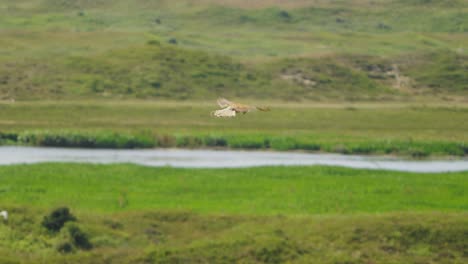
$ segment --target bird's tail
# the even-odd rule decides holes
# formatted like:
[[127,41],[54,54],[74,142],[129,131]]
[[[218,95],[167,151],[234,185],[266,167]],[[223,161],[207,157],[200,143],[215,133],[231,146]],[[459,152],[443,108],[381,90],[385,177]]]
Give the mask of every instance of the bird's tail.
[[272,110],[268,107],[263,107],[257,106],[255,107],[257,110],[264,111],[269,111]]

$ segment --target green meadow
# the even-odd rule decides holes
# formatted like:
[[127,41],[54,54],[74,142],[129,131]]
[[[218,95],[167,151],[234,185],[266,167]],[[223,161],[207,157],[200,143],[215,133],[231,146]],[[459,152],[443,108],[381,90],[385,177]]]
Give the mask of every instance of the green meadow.
[[[202,213],[225,213],[261,215],[270,214],[382,213],[396,211],[462,211],[467,210],[465,189],[467,173],[441,174],[414,174],[378,171],[355,170],[323,167],[272,167],[245,169],[195,169],[151,168],[127,165],[97,166],[99,165],[46,164],[42,165],[0,167],[2,183],[2,203],[25,205],[41,208],[56,207],[65,204],[73,208],[89,211],[106,212],[153,209],[174,210],[179,209]],[[124,206],[118,205],[122,195],[125,200]]]
[[[0,166],[0,204],[11,212],[8,223],[0,224],[2,261],[9,263],[25,262],[48,263],[84,263],[178,263],[182,262],[305,263],[316,260],[322,263],[411,262],[463,263],[466,259],[467,235],[467,173],[425,174],[359,170],[329,167],[266,167],[246,169],[195,169],[153,168],[131,165],[110,165],[52,164]],[[43,219],[53,208],[67,205],[77,220],[67,224],[58,234],[48,231],[40,225]],[[91,250],[72,247],[69,253],[58,253],[59,246],[70,240],[68,233],[69,226],[76,226],[85,233],[92,246]]]

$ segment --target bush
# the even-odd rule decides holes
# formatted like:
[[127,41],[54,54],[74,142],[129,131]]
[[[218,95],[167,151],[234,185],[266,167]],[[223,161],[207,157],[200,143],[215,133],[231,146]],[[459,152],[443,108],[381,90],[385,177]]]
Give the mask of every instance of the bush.
[[228,143],[229,147],[233,148],[252,149],[259,149],[266,148],[267,143],[269,146],[269,141],[265,140],[265,138],[263,137],[251,136],[239,136],[235,137],[230,137],[228,141]]
[[61,253],[70,253],[74,251],[73,245],[69,242],[62,242],[57,245],[57,251]]
[[298,149],[297,142],[294,138],[284,137],[276,137],[278,138],[273,138],[271,141],[271,146],[270,146],[272,149],[284,151],[289,150],[293,150]]
[[67,230],[70,236],[71,243],[76,247],[84,250],[88,250],[92,248],[92,245],[89,240],[88,235],[84,232],[75,224],[71,224],[67,225]]
[[192,148],[199,147],[203,145],[203,143],[202,139],[195,136],[178,136],[180,137],[176,137],[176,147],[188,148]]
[[160,46],[160,41],[153,39],[148,41],[147,42],[148,45]]
[[338,145],[329,146],[327,149],[327,151],[336,153],[345,154],[351,154],[349,149],[350,148],[343,144],[336,144]]
[[226,147],[228,144],[226,139],[222,137],[214,136],[206,136],[204,139],[204,143],[206,146],[213,147]]
[[7,140],[16,142],[18,139],[18,134],[14,133],[2,132],[0,132],[0,140]]
[[156,146],[156,139],[150,135],[144,134],[131,135],[107,132],[98,132],[94,134],[74,132],[32,131],[27,131],[22,133],[18,137],[18,142],[24,144],[39,146],[66,147],[97,148],[148,148]]
[[89,250],[93,248],[93,246],[89,239],[87,234],[83,231],[81,229],[77,224],[70,222],[66,224],[61,233],[61,236],[57,245],[56,250],[61,253],[70,253],[74,252],[78,249],[85,250]]
[[297,148],[301,150],[315,151],[319,151],[321,148],[320,144],[308,142],[302,142],[300,141],[296,143]]
[[349,150],[351,154],[374,154],[379,151],[379,148],[375,145],[371,143],[360,143],[355,145],[349,146]]
[[414,158],[422,158],[427,157],[431,154],[426,150],[421,148],[412,148],[410,149],[409,150],[409,154]]
[[278,14],[279,17],[284,20],[289,21],[291,18],[291,16],[287,11],[281,10]]
[[460,143],[459,145],[459,149],[460,148],[464,155],[468,155],[468,144],[464,143]]
[[160,135],[162,136],[158,136],[157,140],[159,148],[160,147],[167,148],[171,147],[175,147],[177,142],[175,137],[170,135]]
[[72,221],[76,221],[76,217],[72,215],[67,207],[61,207],[54,210],[47,216],[45,216],[42,222],[42,226],[43,226],[50,231],[56,232],[60,230],[64,225],[67,222]]

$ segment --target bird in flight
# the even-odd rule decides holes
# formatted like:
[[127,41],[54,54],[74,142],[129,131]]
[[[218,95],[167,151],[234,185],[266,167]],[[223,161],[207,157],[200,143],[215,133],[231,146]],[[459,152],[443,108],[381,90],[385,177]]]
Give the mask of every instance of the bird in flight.
[[217,103],[222,109],[214,111],[211,113],[216,117],[234,117],[237,115],[236,114],[240,113],[244,114],[254,110],[267,111],[271,110],[267,107],[262,107],[246,105],[233,102],[230,101],[224,98],[218,98]]

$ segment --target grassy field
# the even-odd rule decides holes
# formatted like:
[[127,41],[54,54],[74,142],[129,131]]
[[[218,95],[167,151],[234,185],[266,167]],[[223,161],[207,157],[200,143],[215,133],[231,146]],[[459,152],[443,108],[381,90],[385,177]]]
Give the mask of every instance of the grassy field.
[[0,141],[4,144],[24,144],[50,146],[130,148],[135,147],[181,147],[190,148],[211,147],[286,150],[301,150],[346,153],[371,154],[390,154],[416,156],[443,155],[465,156],[468,152],[466,132],[468,128],[466,122],[468,110],[463,104],[432,104],[428,105],[420,103],[354,104],[292,104],[257,102],[261,105],[268,104],[273,110],[269,112],[255,112],[233,119],[218,119],[211,117],[209,113],[217,107],[214,102],[120,101],[74,101],[70,102],[21,102],[0,104],[0,123],[2,127]]
[[[410,174],[391,172],[364,171],[321,167],[276,168],[217,170],[201,170],[161,168],[150,168],[127,165],[105,166],[79,165],[51,165],[0,167],[2,183],[2,204],[27,205],[42,208],[64,204],[79,209],[100,212],[109,212],[125,210],[161,209],[168,210],[178,209],[204,213],[271,214],[377,213],[397,211],[463,211],[468,209],[464,190],[467,188],[466,173],[448,174]],[[124,208],[118,206],[122,195],[126,201]]]
[[[349,263],[414,262],[461,263],[466,261],[468,223],[467,218],[467,173],[435,174],[421,174],[322,167],[231,169],[204,169],[196,170],[165,168],[152,168],[129,165],[42,164],[0,167],[0,204],[11,213],[8,224],[0,224],[2,261],[19,261],[83,263],[111,262],[115,263],[234,262],[259,263],[307,263],[313,259],[325,263]],[[72,254],[57,253],[57,246],[68,239],[68,224],[57,234],[46,231],[40,224],[44,216],[57,206],[68,206],[78,219],[77,225],[87,236],[94,248],[87,250],[76,249]]]
[[243,0],[221,1],[160,1],[137,0],[130,5],[125,0],[92,2],[85,0],[7,0],[0,3],[0,99],[149,98],[162,98],[178,100],[215,98],[219,96],[229,96],[283,100],[402,100],[410,98],[433,98],[455,100],[466,100],[468,88],[467,39],[468,21],[465,15],[468,9],[467,1],[361,1],[256,1],[252,3]]

